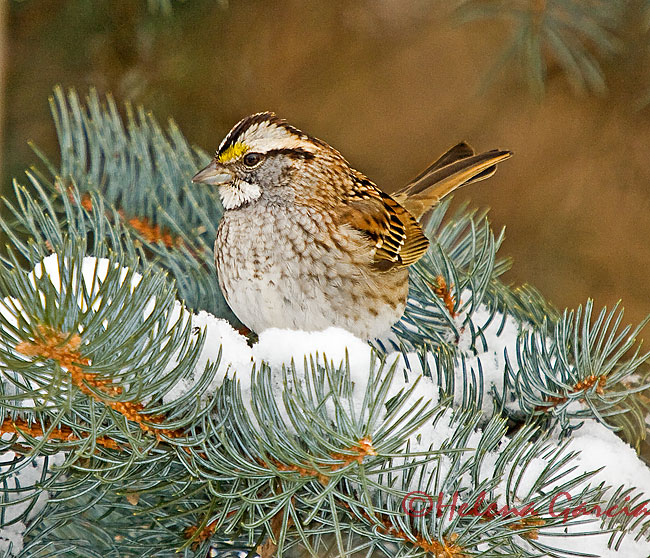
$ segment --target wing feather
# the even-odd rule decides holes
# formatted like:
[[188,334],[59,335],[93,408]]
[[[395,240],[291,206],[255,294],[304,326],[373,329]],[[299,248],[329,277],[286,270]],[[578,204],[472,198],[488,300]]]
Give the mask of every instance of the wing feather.
[[343,207],[339,214],[339,223],[344,223],[363,233],[375,246],[374,263],[378,269],[385,270],[412,265],[419,260],[428,248],[429,242],[416,219],[403,207],[389,195],[383,192],[367,179],[355,177],[355,187],[343,201]]

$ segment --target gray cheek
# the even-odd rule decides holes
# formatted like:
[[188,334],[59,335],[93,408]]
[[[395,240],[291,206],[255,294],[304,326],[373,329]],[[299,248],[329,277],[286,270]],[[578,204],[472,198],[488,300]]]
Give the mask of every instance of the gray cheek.
[[274,203],[292,203],[294,199],[294,189],[291,183],[291,170],[289,166],[279,164],[269,161],[269,164],[262,165],[256,173],[254,178],[261,187],[262,191],[262,198]]
[[261,166],[256,173],[256,179],[267,188],[277,188],[288,184],[290,180],[290,166],[283,164],[276,159],[267,161],[263,164]]

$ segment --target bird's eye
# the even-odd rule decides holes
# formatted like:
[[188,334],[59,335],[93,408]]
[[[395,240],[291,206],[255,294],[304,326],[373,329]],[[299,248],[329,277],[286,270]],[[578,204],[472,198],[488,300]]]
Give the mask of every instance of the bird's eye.
[[259,164],[262,160],[262,154],[254,152],[250,152],[245,155],[243,159],[244,164],[248,167],[254,167]]

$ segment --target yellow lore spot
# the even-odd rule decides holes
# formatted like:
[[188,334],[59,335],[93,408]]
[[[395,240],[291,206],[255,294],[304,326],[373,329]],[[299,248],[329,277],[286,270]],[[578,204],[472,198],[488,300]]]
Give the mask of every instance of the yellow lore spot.
[[230,146],[225,150],[218,156],[218,161],[222,163],[226,163],[233,160],[238,158],[248,151],[249,147],[245,144],[240,142],[237,142]]

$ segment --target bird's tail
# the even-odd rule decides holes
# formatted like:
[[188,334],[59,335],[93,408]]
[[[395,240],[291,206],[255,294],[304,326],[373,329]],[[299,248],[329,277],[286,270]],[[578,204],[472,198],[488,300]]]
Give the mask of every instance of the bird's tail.
[[451,148],[403,188],[392,194],[393,198],[419,220],[445,196],[460,186],[488,178],[496,172],[496,165],[513,155],[511,151],[493,150],[477,155],[467,143],[463,142]]

